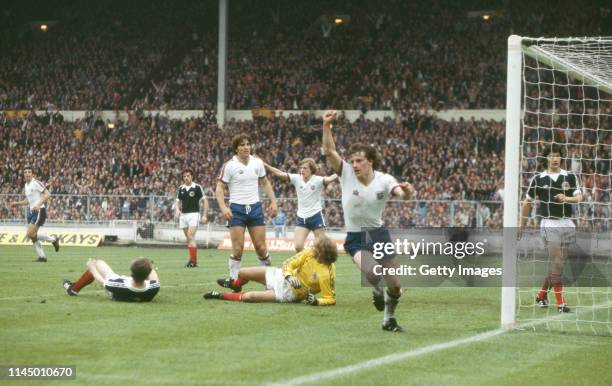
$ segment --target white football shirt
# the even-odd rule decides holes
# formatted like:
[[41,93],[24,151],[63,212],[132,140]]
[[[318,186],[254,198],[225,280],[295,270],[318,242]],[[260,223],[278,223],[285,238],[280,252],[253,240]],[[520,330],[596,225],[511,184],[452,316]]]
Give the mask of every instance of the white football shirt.
[[[44,185],[39,181],[33,178],[29,183],[25,183],[25,194],[29,204],[30,210],[37,204],[40,202],[42,194],[46,189]],[[45,205],[41,205],[41,209],[45,207]]]
[[323,185],[324,177],[312,175],[306,183],[300,174],[289,174],[290,181],[294,186],[296,190],[298,201],[298,205],[297,216],[305,219],[314,215],[321,211],[322,211],[321,200],[321,196]]
[[398,184],[395,178],[385,173],[374,171],[374,177],[368,186],[363,185],[357,178],[351,165],[343,160],[340,180],[342,191],[342,204],[344,215],[345,224],[348,232],[360,232],[363,227],[377,228],[383,226],[382,215],[385,205],[391,195],[392,191]]
[[259,178],[266,176],[264,164],[262,160],[253,156],[249,156],[249,161],[246,165],[239,161],[238,157],[235,155],[232,159],[225,163],[221,170],[219,179],[228,185],[230,196],[230,203],[234,203],[242,205],[250,205],[259,202]]

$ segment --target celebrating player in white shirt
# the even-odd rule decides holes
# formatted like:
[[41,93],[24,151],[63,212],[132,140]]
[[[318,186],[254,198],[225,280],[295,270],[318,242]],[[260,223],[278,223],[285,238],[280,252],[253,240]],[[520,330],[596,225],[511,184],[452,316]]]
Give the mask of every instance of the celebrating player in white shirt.
[[[325,111],[323,119],[323,149],[328,161],[339,175],[342,191],[342,204],[347,234],[344,247],[370,283],[374,286],[373,295],[374,306],[380,311],[385,311],[382,327],[384,331],[399,332],[404,331],[397,323],[394,314],[401,295],[401,286],[397,276],[386,276],[387,291],[383,293],[380,276],[375,274],[374,267],[380,265],[394,269],[399,266],[394,255],[387,255],[376,262],[367,252],[373,252],[373,243],[362,244],[362,239],[378,242],[391,242],[388,230],[383,226],[382,215],[386,202],[393,196],[407,200],[414,196],[414,189],[409,182],[398,183],[394,177],[375,170],[378,165],[377,151],[371,146],[360,144],[353,144],[349,151],[349,162],[344,161],[337,152],[334,140],[331,132],[332,124],[336,117],[336,110]],[[363,237],[363,228],[371,228],[367,232],[367,237]]]
[[312,231],[316,239],[325,235],[325,222],[323,216],[321,202],[321,194],[324,186],[338,179],[336,174],[324,177],[316,175],[317,170],[317,166],[313,158],[305,158],[300,162],[299,167],[300,174],[292,174],[282,171],[265,163],[266,170],[273,175],[283,180],[289,180],[296,189],[298,206],[296,221],[296,226],[294,232],[294,242],[296,253],[304,249],[304,243],[310,232]]
[[26,182],[24,187],[26,198],[25,200],[13,202],[8,205],[12,206],[29,204],[27,219],[27,229],[26,233],[33,243],[38,255],[37,262],[46,262],[47,260],[44,250],[40,241],[47,241],[52,243],[56,252],[59,250],[59,240],[54,236],[49,236],[39,232],[39,228],[45,224],[46,220],[46,203],[50,197],[50,193],[46,188],[43,183],[33,178],[33,168],[26,165],[23,169],[24,177]]
[[[189,255],[189,260],[184,267],[190,268],[197,267],[197,245],[195,240],[195,236],[199,222],[207,223],[208,203],[203,190],[202,186],[193,182],[193,172],[189,169],[185,169],[182,174],[183,183],[178,189],[176,202],[175,217],[179,219],[179,227],[183,229],[185,235],[187,240]],[[200,206],[203,210],[203,215],[200,217]]]
[[[251,156],[252,139],[247,134],[240,134],[233,138],[232,145],[235,156],[223,165],[216,187],[216,196],[222,215],[228,222],[232,244],[232,254],[228,260],[230,278],[237,279],[244,246],[244,238],[245,228],[248,228],[256,253],[262,265],[268,266],[272,264],[267,250],[263,209],[259,197],[260,184],[271,202],[269,209],[272,217],[276,216],[278,208],[272,187],[266,176],[264,164],[261,159]],[[226,184],[229,191],[229,208],[225,202],[225,188]]]

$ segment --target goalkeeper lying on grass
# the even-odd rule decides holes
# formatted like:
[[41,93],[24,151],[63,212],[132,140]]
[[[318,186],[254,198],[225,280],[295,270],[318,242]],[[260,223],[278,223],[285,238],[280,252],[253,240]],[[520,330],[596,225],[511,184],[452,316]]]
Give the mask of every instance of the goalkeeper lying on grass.
[[[232,289],[234,293],[226,293],[215,291],[204,294],[204,299],[218,299],[249,302],[275,302],[286,303],[303,301],[311,305],[332,305],[336,304],[335,295],[335,278],[336,274],[335,263],[337,256],[337,250],[336,243],[326,237],[316,238],[313,247],[305,250],[288,259],[283,263],[282,268],[270,267],[255,267],[241,268],[237,279],[219,279],[217,283],[223,287]],[[243,286],[251,280],[265,285],[266,289],[262,291],[241,292]],[[319,292],[321,297],[315,297]]]

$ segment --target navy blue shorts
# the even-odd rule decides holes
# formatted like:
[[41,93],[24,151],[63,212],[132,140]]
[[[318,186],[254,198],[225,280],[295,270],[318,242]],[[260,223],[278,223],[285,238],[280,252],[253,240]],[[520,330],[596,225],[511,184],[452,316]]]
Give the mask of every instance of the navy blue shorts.
[[38,211],[28,210],[27,219],[27,223],[29,224],[33,224],[39,226],[39,227],[44,225],[46,220],[46,208],[40,208]]
[[306,228],[312,231],[319,229],[325,228],[325,224],[323,216],[322,211],[321,211],[316,214],[312,216],[307,218],[303,218],[296,215],[296,226]]
[[251,205],[241,205],[233,203],[230,204],[230,208],[232,212],[232,218],[228,226],[229,227],[238,226],[243,227],[264,226],[265,224],[262,206],[260,201],[256,203]]
[[[374,253],[374,243],[392,243],[390,233],[386,227],[382,227],[380,228],[370,228],[365,231],[359,232],[348,232],[345,240],[344,247],[345,251],[354,256],[357,252],[365,250]],[[382,259],[394,257],[394,254],[385,254]]]

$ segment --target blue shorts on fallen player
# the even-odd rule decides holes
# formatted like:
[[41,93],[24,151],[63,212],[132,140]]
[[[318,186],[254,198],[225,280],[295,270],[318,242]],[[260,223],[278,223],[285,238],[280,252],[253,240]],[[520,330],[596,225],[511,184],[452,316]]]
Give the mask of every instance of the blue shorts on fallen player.
[[243,205],[232,203],[230,205],[230,209],[232,212],[232,218],[228,226],[229,227],[238,226],[243,227],[262,226],[265,224],[262,206],[261,202],[258,202],[251,205]]

